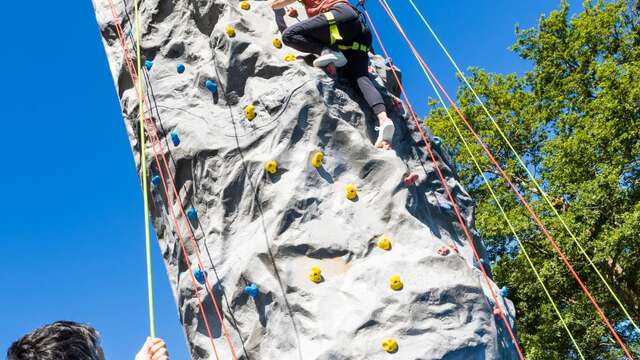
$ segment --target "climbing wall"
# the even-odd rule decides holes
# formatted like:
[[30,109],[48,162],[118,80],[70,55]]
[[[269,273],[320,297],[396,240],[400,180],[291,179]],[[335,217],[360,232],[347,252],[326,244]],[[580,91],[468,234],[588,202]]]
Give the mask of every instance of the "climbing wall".
[[[389,66],[382,57],[372,55],[370,73],[385,98],[387,109],[396,126],[392,152],[375,148],[374,116],[362,99],[338,78],[308,65],[309,59],[280,43],[273,12],[265,1],[149,0],[141,1],[142,54],[147,140],[147,164],[140,164],[139,112],[137,92],[128,59],[136,62],[131,0],[92,0],[138,170],[144,165],[149,169],[152,219],[193,359],[516,359],[502,319],[494,314],[496,306],[479,264],[488,265],[482,243],[474,231],[475,245],[468,242],[424,145],[432,147],[450,190],[468,226],[473,229],[473,202],[459,183],[442,143],[436,138],[425,144],[401,102]],[[511,303],[500,295],[499,304],[512,324],[515,314]],[[474,258],[471,244],[475,246],[482,260]],[[289,24],[299,20],[287,18]]]

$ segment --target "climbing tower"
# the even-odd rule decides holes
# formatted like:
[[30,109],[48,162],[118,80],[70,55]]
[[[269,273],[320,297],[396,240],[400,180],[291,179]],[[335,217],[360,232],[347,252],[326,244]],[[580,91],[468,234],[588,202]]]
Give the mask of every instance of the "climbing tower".
[[[397,129],[393,139],[393,152],[375,148],[375,120],[365,102],[341,79],[309,66],[311,59],[283,45],[271,9],[266,1],[146,0],[140,2],[142,68],[137,70],[132,0],[92,0],[137,167],[148,169],[151,216],[193,359],[514,359],[518,357],[506,331],[513,326],[515,311],[498,287],[484,276],[490,276],[488,259],[477,233],[472,230],[473,242],[463,235],[463,228],[473,229],[473,202],[457,179],[442,142],[422,138],[404,105],[389,63],[381,56],[371,56],[370,75],[385,97],[387,110]],[[143,85],[146,163],[141,163],[138,79]]]

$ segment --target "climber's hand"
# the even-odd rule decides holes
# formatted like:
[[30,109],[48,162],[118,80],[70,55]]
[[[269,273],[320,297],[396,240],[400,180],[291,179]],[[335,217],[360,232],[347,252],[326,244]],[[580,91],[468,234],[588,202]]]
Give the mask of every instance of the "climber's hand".
[[169,357],[166,345],[162,339],[158,338],[152,338],[148,337],[140,350],[136,356],[134,360],[169,360]]

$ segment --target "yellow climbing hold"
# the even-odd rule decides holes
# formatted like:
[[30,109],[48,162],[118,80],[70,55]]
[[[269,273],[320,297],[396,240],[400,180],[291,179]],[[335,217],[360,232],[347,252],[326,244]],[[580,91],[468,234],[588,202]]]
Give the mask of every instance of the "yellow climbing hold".
[[271,160],[267,162],[266,162],[264,166],[265,171],[269,172],[268,173],[273,175],[274,174],[277,172],[278,168],[277,162],[275,160]]
[[383,236],[378,240],[377,245],[379,248],[387,251],[391,249],[391,241],[388,236]]
[[353,200],[358,196],[357,192],[356,187],[354,184],[350,183],[351,184],[347,184],[346,188],[345,188],[347,200]]
[[256,117],[255,107],[253,105],[249,104],[244,109],[245,116],[247,120],[251,121],[252,120]]
[[314,153],[311,159],[311,163],[313,167],[318,168],[319,168],[323,165],[322,164],[324,158],[324,154],[321,152],[319,151]]
[[297,59],[296,55],[292,54],[286,54],[284,57],[284,61],[289,62],[295,61]]
[[397,291],[402,289],[403,287],[403,283],[399,275],[395,275],[390,278],[390,288]]
[[319,267],[315,266],[313,266],[309,274],[309,278],[312,282],[317,283],[321,282],[322,280],[322,275],[321,270]]
[[244,10],[249,10],[251,6],[249,2],[247,1],[244,1],[240,2],[240,8]]
[[228,25],[225,29],[226,34],[227,34],[229,38],[235,37],[236,33],[235,34],[235,30],[232,25]]
[[388,353],[392,353],[398,350],[398,345],[397,341],[392,338],[387,338],[383,340],[382,345],[383,349]]
[[272,43],[274,47],[279,49],[282,48],[282,41],[278,38],[274,38],[272,41]]

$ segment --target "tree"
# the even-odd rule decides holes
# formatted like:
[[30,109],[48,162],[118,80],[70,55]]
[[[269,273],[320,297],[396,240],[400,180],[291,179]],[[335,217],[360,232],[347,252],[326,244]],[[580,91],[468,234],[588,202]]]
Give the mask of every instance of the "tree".
[[[537,28],[516,29],[517,40],[512,50],[522,58],[532,63],[532,69],[523,76],[493,74],[474,68],[470,69],[469,80],[514,146],[533,172],[574,234],[635,320],[639,322],[640,302],[640,4],[632,0],[602,1],[585,1],[583,12],[570,17],[568,4],[563,0],[559,9],[540,19]],[[488,192],[443,109],[431,102],[432,108],[425,124],[449,145],[458,167],[458,173],[477,202],[477,226],[492,256],[496,283],[508,285],[518,313],[517,322],[519,337],[528,359],[577,359],[575,349],[518,247],[514,243],[514,238]],[[506,211],[587,359],[620,359],[622,353],[593,307],[547,241],[469,133],[465,132],[465,136]],[[637,354],[640,350],[640,334],[636,334],[616,302],[542,198],[469,90],[461,85],[458,94],[460,108],[526,197],[566,254],[626,343]]]

